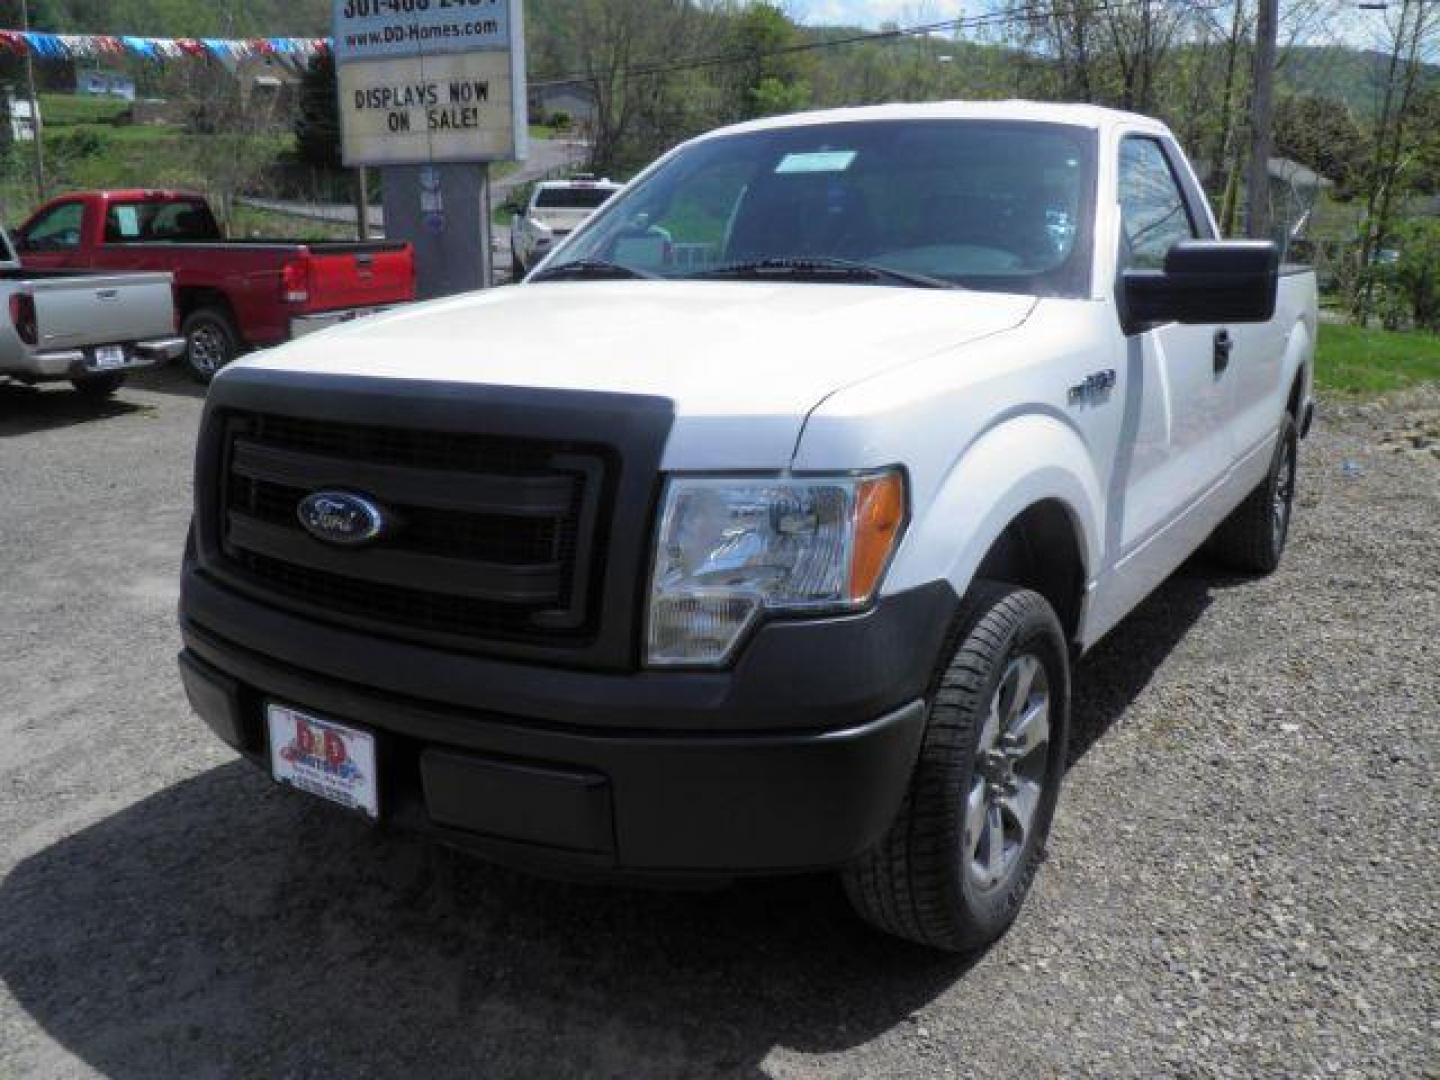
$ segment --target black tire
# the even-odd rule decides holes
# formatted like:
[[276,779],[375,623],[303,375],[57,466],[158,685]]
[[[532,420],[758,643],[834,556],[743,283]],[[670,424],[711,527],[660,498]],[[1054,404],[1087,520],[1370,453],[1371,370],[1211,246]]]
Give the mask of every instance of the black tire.
[[104,374],[88,376],[71,380],[73,386],[76,391],[87,398],[100,399],[108,397],[117,391],[124,382],[126,377],[124,372],[112,372]]
[[217,307],[201,307],[192,312],[182,321],[181,332],[188,344],[183,358],[188,372],[199,384],[208,384],[217,372],[235,359],[239,352],[239,337],[227,312]]
[[512,252],[512,265],[511,269],[512,283],[517,283],[524,279],[526,271],[518,255]]
[[1298,465],[1298,432],[1295,420],[1286,412],[1266,478],[1213,533],[1208,544],[1210,554],[1227,566],[1246,573],[1269,574],[1278,567],[1286,544],[1292,516]]
[[[1041,861],[1065,766],[1070,694],[1068,647],[1059,621],[1047,601],[1035,592],[998,582],[978,582],[965,599],[932,693],[924,740],[906,796],[886,836],[843,874],[846,891],[857,913],[880,930],[932,947],[959,953],[979,949],[1000,937],[1016,917]],[[1048,741],[1027,754],[1002,744],[982,757],[982,742],[995,729],[987,720],[992,700],[1008,710],[1001,684],[1009,687],[1012,669],[1033,663],[1044,674],[1048,705]],[[1024,774],[1031,822],[1010,848],[1010,823],[1003,800],[1020,801],[1016,793],[999,794],[995,755],[1023,754],[1011,764],[1011,777]],[[967,834],[967,821],[977,805],[984,807],[985,836]],[[991,877],[980,862],[982,849],[999,852],[999,870]],[[992,813],[1000,824],[998,849],[990,842]],[[1034,709],[1039,694],[1027,693],[1024,709]]]

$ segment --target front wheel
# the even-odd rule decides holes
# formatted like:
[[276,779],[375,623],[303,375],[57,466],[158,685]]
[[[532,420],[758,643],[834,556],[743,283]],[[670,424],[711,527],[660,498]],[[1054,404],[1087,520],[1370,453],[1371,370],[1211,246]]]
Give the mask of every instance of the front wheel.
[[1015,918],[1041,861],[1064,770],[1069,710],[1068,649],[1063,631],[1051,606],[1038,593],[997,582],[980,582],[971,590],[962,608],[953,652],[947,656],[932,698],[920,755],[900,810],[883,840],[845,872],[846,891],[858,914],[882,930],[929,946],[952,951],[971,951],[999,938]]
[[208,384],[218,372],[235,358],[239,351],[239,337],[226,313],[218,308],[204,307],[194,311],[183,320],[181,331],[187,342],[185,360],[188,373],[199,383]]

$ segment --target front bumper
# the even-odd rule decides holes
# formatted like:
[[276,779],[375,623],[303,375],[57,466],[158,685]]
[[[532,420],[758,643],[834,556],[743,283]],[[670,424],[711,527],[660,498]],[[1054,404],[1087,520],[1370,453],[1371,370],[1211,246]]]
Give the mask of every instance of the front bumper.
[[222,739],[268,769],[264,704],[279,701],[373,731],[380,756],[382,817],[505,862],[558,871],[708,877],[842,866],[878,841],[899,808],[922,740],[929,676],[954,608],[954,593],[942,583],[891,597],[866,614],[761,627],[732,671],[611,673],[558,669],[435,651],[327,627],[255,604],[208,580],[191,565],[185,570],[181,600],[182,672],[193,706]]

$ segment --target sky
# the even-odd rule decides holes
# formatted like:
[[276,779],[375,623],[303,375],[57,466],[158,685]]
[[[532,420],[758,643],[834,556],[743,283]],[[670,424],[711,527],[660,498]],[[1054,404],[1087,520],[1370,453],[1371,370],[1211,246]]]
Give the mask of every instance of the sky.
[[981,7],[972,0],[971,4],[920,2],[916,0],[787,0],[781,4],[797,20],[810,25],[839,24],[875,27],[884,22],[896,22],[902,25],[922,24],[960,16],[967,6],[973,12]]

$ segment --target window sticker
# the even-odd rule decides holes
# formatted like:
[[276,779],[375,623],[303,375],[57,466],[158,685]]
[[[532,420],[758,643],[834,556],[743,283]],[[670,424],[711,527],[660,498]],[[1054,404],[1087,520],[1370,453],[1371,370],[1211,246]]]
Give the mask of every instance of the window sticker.
[[786,154],[777,165],[774,172],[778,174],[811,173],[833,173],[846,171],[857,156],[857,150],[828,150],[826,151],[800,152]]
[[116,223],[120,235],[128,239],[140,236],[140,229],[138,211],[135,206],[124,205],[114,207]]

